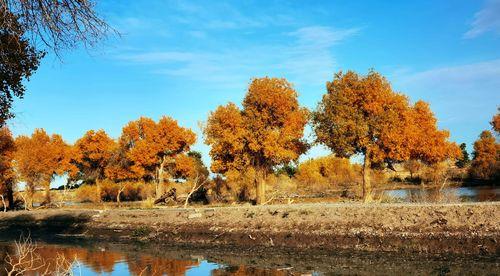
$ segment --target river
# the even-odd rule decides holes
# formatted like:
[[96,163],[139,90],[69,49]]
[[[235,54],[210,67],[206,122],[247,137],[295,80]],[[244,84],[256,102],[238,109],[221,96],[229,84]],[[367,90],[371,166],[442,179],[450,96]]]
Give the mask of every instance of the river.
[[428,188],[424,189],[420,188],[396,189],[382,191],[383,194],[388,201],[416,203],[434,202],[441,203],[475,202],[479,202],[500,201],[500,187],[486,186],[479,186],[477,187],[450,187],[441,189],[439,188]]
[[[381,253],[337,252],[290,252],[248,249],[176,249],[167,245],[154,247],[138,244],[134,245],[114,244],[87,244],[81,241],[78,245],[38,243],[33,242],[34,254],[32,254],[33,262],[25,262],[25,266],[31,265],[35,270],[24,275],[41,275],[44,271],[52,275],[57,271],[70,271],[75,275],[354,275],[495,275],[500,275],[500,265],[497,257],[430,256]],[[6,275],[5,268],[9,268],[5,261],[8,256],[13,256],[13,262],[17,262],[15,242],[5,242],[0,243],[0,265],[0,275]]]

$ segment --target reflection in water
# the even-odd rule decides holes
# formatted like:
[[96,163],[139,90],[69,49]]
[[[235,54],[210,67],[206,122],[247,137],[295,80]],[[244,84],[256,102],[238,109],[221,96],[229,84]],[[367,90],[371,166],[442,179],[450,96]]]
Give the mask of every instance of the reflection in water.
[[277,276],[296,275],[291,271],[283,269],[266,269],[253,267],[241,266],[229,266],[227,267],[223,267],[212,271],[212,276],[235,276],[256,275],[273,276]]
[[419,189],[418,188],[412,189],[407,189],[385,190],[382,194],[391,199],[403,202],[412,202],[416,203],[423,202],[451,203],[462,202],[477,202],[500,201],[500,188],[494,187],[453,187],[441,189],[437,188]]
[[[453,257],[428,258],[423,256],[407,256],[370,253],[330,253],[320,252],[314,253],[286,252],[260,252],[231,250],[199,251],[195,249],[172,249],[168,250],[169,246],[150,248],[146,248],[142,246],[122,245],[91,246],[87,248],[74,246],[41,244],[37,246],[35,255],[42,256],[42,259],[37,261],[35,270],[23,274],[26,275],[53,275],[57,268],[61,271],[71,267],[75,275],[98,275],[102,274],[119,275],[210,275],[218,276],[227,275],[265,275],[274,276],[297,275],[321,275],[325,274],[346,275],[436,275],[452,274],[459,275],[465,274],[472,275],[499,275],[500,271],[497,260],[493,258]],[[12,242],[0,243],[0,260],[4,260],[8,256],[16,256],[16,247]],[[5,262],[0,261],[0,275],[5,275],[10,268]],[[68,261],[60,263],[60,259]]]
[[[198,260],[181,260],[169,259],[147,255],[129,255],[101,248],[87,249],[76,247],[72,247],[49,245],[36,245],[33,252],[20,252],[14,243],[8,244],[0,244],[0,275],[4,275],[6,271],[12,270],[12,265],[7,264],[5,261],[10,255],[14,261],[9,263],[20,263],[16,271],[29,270],[22,275],[49,275],[56,274],[55,271],[68,271],[69,267],[75,270],[80,270],[82,265],[85,270],[89,270],[96,274],[101,274],[105,273],[112,274],[115,270],[115,265],[122,263],[126,263],[128,267],[128,273],[132,275],[184,275],[188,269],[199,264]],[[22,262],[18,262],[22,253],[27,253],[32,259],[27,259]],[[63,264],[65,267],[58,267]]]

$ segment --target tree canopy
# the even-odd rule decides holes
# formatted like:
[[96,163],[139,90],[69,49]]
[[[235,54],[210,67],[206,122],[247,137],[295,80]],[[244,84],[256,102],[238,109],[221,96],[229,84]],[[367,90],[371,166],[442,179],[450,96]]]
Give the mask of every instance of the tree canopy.
[[167,170],[169,166],[175,165],[175,157],[180,154],[188,152],[190,148],[196,141],[196,135],[192,130],[179,126],[176,120],[164,115],[158,122],[146,117],[142,117],[135,121],[129,122],[123,129],[119,143],[125,150],[126,156],[131,162],[130,168],[134,173],[147,180],[158,180],[159,189],[157,196],[162,195],[163,182],[166,177],[164,174]]
[[42,129],[36,129],[31,136],[18,136],[15,141],[17,150],[14,157],[17,171],[21,179],[26,182],[27,191],[32,195],[36,187],[44,187],[46,191],[46,203],[50,203],[50,183],[55,175],[73,174],[77,173],[77,169],[71,162],[73,154],[73,150],[71,146],[65,143],[60,135],[54,134],[50,136]]
[[255,181],[257,185],[257,202],[262,204],[265,200],[265,175],[271,172],[274,166],[287,164],[291,161],[297,160],[300,155],[306,152],[308,145],[303,139],[303,131],[308,119],[308,111],[304,108],[300,107],[297,98],[298,94],[290,83],[284,79],[264,77],[253,79],[244,98],[241,111],[235,104],[230,103],[225,106],[220,106],[214,111],[210,113],[204,132],[205,136],[205,143],[211,146],[210,154],[212,161],[211,169],[214,172],[223,174],[236,171],[241,172],[250,167],[254,169],[257,173]]
[[78,168],[82,179],[87,182],[94,182],[105,177],[105,170],[113,154],[113,152],[117,146],[115,141],[107,135],[107,133],[103,130],[93,131],[95,130],[88,130],[83,137],[76,141],[75,146],[75,152],[76,154],[74,162]]
[[6,120],[14,116],[10,110],[14,97],[22,98],[25,92],[25,88],[22,81],[30,78],[33,72],[37,70],[41,58],[43,57],[44,53],[36,50],[24,37],[24,28],[18,22],[16,17],[8,11],[1,8],[0,3],[0,127],[4,124]]
[[459,149],[455,144],[448,142],[449,132],[437,129],[436,120],[427,103],[420,101],[411,106],[406,96],[392,90],[390,83],[376,71],[370,71],[365,77],[352,71],[346,73],[340,72],[336,74],[332,82],[327,82],[327,92],[322,99],[313,115],[313,124],[317,142],[326,145],[336,155],[342,157],[350,157],[356,154],[362,154],[364,159],[363,195],[366,200],[369,196],[370,187],[369,171],[371,167],[378,167],[386,165],[391,167],[393,163],[404,161],[410,159],[416,159],[431,163],[459,156]]

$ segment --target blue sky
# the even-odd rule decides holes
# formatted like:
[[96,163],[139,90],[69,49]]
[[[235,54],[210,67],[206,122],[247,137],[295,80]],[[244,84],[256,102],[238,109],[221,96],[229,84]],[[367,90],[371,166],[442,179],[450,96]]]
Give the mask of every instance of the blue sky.
[[[95,49],[77,49],[63,53],[63,62],[52,55],[47,56],[36,73],[27,84],[27,93],[23,100],[16,100],[14,107],[16,118],[9,123],[15,135],[31,133],[35,128],[44,128],[50,133],[60,133],[71,144],[89,129],[103,129],[115,138],[119,136],[123,125],[143,115],[156,119],[165,114],[198,132],[198,141],[194,149],[203,151],[205,162],[209,160],[197,122],[205,121],[209,111],[229,101],[240,103],[251,78],[264,76],[285,77],[295,85],[304,106],[314,108],[325,91],[325,84],[339,70],[354,70],[365,74],[371,67],[388,77],[396,90],[403,92],[413,101],[420,99],[430,102],[442,128],[450,130],[452,140],[471,144],[483,129],[489,129],[488,123],[500,102],[500,0],[408,1],[373,1],[100,1],[96,9],[123,35],[109,38]],[[314,148],[305,158],[326,153],[322,149]]]

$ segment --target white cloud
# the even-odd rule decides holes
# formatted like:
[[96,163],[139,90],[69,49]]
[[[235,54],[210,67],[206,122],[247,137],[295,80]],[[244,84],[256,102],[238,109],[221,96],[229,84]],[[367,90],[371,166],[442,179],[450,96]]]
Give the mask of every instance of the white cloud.
[[[440,87],[442,90],[451,92],[455,90],[463,91],[467,90],[473,93],[490,91],[492,92],[500,88],[500,59],[469,64],[446,67],[437,68],[415,73],[406,72],[396,77],[402,85],[417,85],[421,86],[426,85]],[[482,86],[481,90],[475,89]]]
[[477,37],[487,32],[495,32],[496,34],[500,34],[500,0],[486,0],[483,8],[474,15],[474,19],[469,30],[464,34],[463,38],[469,39]]
[[187,78],[199,81],[210,82],[224,85],[237,86],[247,83],[249,78],[253,76],[272,75],[291,77],[295,83],[314,81],[324,82],[332,73],[336,64],[335,58],[332,52],[332,47],[338,43],[357,33],[360,29],[337,29],[321,26],[310,26],[301,28],[293,32],[279,34],[279,43],[252,44],[244,47],[224,47],[218,50],[198,52],[194,51],[171,51],[132,53],[128,53],[116,56],[117,59],[137,64],[154,64],[159,66],[151,69],[153,73]]

